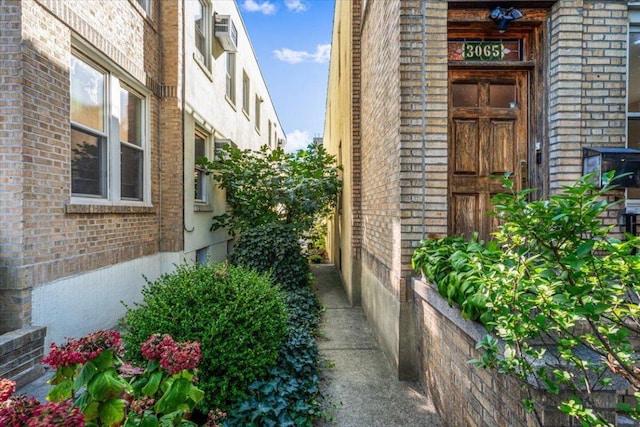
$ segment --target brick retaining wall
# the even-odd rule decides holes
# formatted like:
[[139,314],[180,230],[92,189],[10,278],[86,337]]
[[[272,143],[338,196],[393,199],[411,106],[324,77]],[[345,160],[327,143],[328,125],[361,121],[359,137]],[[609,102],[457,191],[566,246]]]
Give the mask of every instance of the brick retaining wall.
[[46,327],[25,327],[0,335],[0,378],[9,378],[17,382],[17,388],[20,388],[40,376],[44,373],[44,369],[41,363],[43,356],[44,340],[46,333]]
[[[417,341],[419,354],[419,380],[430,392],[445,426],[539,426],[533,414],[526,413],[521,402],[525,395],[520,383],[513,378],[471,366],[467,361],[480,358],[482,352],[475,349],[476,344],[488,333],[481,324],[462,319],[458,309],[450,307],[432,286],[422,280],[415,278],[411,281],[415,296]],[[532,390],[536,399],[543,426],[578,426],[579,424],[558,411],[538,390]],[[599,407],[598,412],[604,413],[619,426],[622,420],[616,420],[615,408],[619,400],[627,399],[626,390],[617,392],[609,391],[594,394],[594,400]]]

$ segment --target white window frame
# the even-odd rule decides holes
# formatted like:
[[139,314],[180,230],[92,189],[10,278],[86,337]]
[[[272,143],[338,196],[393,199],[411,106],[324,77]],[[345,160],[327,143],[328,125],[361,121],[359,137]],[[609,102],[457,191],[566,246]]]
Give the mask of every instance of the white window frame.
[[[194,147],[193,151],[194,155],[194,186],[193,190],[194,198],[194,203],[198,205],[209,205],[209,193],[210,189],[208,176],[204,173],[207,171],[203,168],[196,165],[198,158],[196,154],[195,143],[197,137],[201,138],[204,142],[204,156],[210,159],[211,135],[203,129],[197,126],[194,133]],[[202,184],[201,190],[202,198],[197,198],[198,189],[195,181],[197,176],[201,177],[200,181]]]
[[[106,145],[105,192],[104,196],[98,195],[74,194],[70,184],[70,204],[77,204],[143,206],[151,206],[151,161],[149,129],[150,123],[150,91],[105,56],[81,40],[74,40],[72,51],[69,57],[70,62],[72,55],[105,75],[105,99],[104,116]],[[121,168],[120,111],[120,88],[124,88],[141,99],[141,151],[143,151],[142,196],[140,200],[121,197]],[[69,114],[69,125],[82,130],[82,125],[73,123]]]
[[197,33],[199,33],[195,19],[192,19],[193,24],[194,48],[194,59],[201,64],[205,70],[211,72],[212,60],[212,51],[211,53],[213,38],[213,19],[211,2],[208,0],[198,0],[194,3],[199,3],[202,10],[202,16],[201,20],[202,24],[201,32],[203,39],[203,52],[197,46]]
[[153,0],[136,0],[136,1],[145,12],[148,16],[152,17],[152,12]]
[[243,77],[242,90],[243,94],[242,99],[242,109],[249,120],[250,114],[250,100],[251,88],[250,79],[247,73],[243,69]]
[[236,102],[236,54],[231,52],[227,52],[226,79],[226,98],[234,107]]
[[256,93],[255,98],[254,114],[255,116],[255,128],[259,135],[261,132],[261,105],[263,101],[263,99],[257,94]]

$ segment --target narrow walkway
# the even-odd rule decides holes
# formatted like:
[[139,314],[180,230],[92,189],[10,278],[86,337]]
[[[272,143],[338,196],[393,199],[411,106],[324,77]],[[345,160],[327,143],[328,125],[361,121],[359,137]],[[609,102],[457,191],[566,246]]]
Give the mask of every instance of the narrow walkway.
[[313,265],[312,271],[316,279],[315,290],[325,310],[322,317],[321,332],[322,337],[318,341],[321,356],[330,364],[323,371],[326,386],[324,392],[332,406],[329,410],[333,418],[333,425],[341,427],[352,426],[380,427],[407,426],[442,426],[431,399],[423,394],[415,383],[397,381],[384,354],[376,341],[374,333],[368,323],[361,307],[350,307],[339,277],[333,265]]

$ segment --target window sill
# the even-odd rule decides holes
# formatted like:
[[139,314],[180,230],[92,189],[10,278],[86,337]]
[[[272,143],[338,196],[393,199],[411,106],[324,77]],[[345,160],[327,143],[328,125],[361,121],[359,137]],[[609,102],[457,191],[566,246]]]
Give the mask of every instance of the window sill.
[[227,95],[225,95],[225,98],[228,103],[234,111],[237,111],[237,109],[234,101]]
[[209,205],[210,204],[198,203],[196,201],[196,204],[194,204],[194,212],[212,212],[214,211],[213,206]]
[[246,118],[249,122],[250,121],[250,117],[248,112],[243,108],[242,110],[243,114]]
[[65,204],[65,213],[68,214],[154,214],[157,212],[155,207],[151,206],[119,205],[86,204],[72,204]]
[[209,68],[199,57],[197,53],[193,53],[193,58],[196,63],[210,81],[213,82],[213,76],[210,69]]
[[261,131],[260,130],[258,127],[254,127],[255,130],[258,135],[261,135]]

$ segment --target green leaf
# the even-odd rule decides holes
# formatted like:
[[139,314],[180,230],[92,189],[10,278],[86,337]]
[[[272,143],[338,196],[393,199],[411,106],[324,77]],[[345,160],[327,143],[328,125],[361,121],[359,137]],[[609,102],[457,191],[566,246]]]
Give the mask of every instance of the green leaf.
[[87,389],[93,398],[97,400],[105,400],[119,395],[125,388],[126,384],[118,375],[116,371],[113,368],[103,372],[97,373],[88,384]]
[[99,418],[103,424],[109,426],[119,422],[123,420],[125,416],[125,403],[122,399],[113,398],[108,400],[101,403],[98,409]]
[[51,388],[46,396],[46,400],[50,402],[60,402],[71,398],[72,396],[73,381],[71,379],[67,379],[61,382],[60,382]]
[[592,251],[595,244],[595,240],[589,240],[583,243],[577,248],[576,253],[577,256],[580,257],[584,256],[588,254]]
[[147,384],[143,387],[141,391],[146,395],[150,397],[154,396],[157,391],[161,381],[163,375],[161,371],[156,371],[151,375]]
[[89,382],[98,371],[98,369],[92,361],[87,361],[80,371],[73,385],[73,390],[77,392],[80,388],[88,384]]
[[104,371],[114,366],[114,358],[112,350],[104,350],[91,361],[96,366],[99,371]]
[[177,378],[171,386],[160,399],[156,402],[155,409],[157,413],[165,413],[173,411],[180,405],[184,403],[189,393],[191,385],[189,381],[183,378]]

